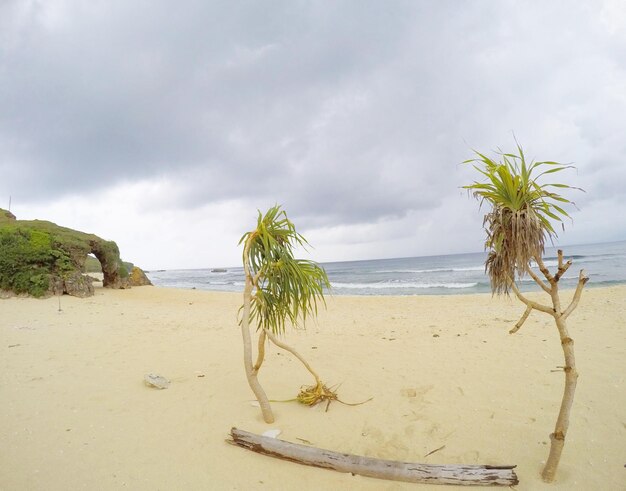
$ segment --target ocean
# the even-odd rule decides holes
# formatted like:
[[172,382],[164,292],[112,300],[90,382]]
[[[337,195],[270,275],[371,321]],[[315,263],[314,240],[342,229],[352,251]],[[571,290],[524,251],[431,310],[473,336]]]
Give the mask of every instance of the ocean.
[[[332,284],[332,293],[338,295],[439,295],[481,293],[490,292],[489,280],[484,271],[485,252],[477,253],[342,262],[322,263]],[[576,286],[580,269],[584,269],[589,277],[588,287],[595,287],[626,283],[626,241],[610,243],[564,246],[565,259],[573,259],[573,264],[560,282],[561,288],[572,288]],[[238,268],[149,271],[147,275],[156,286],[219,291],[242,292],[244,284],[243,268]],[[553,273],[557,262],[557,248],[547,248],[543,260]],[[524,277],[520,283],[522,291],[540,290],[530,277]]]

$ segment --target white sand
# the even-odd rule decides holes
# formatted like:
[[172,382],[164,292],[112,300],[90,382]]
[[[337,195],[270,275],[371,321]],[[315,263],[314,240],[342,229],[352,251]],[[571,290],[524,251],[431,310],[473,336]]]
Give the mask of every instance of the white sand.
[[[327,413],[322,406],[312,409],[293,403],[273,403],[277,423],[265,426],[244,377],[240,331],[235,320],[241,295],[146,287],[115,291],[98,288],[92,299],[61,298],[61,313],[56,299],[0,299],[0,490],[132,489],[137,490],[278,489],[297,490],[354,489],[362,490],[445,489],[432,486],[390,482],[297,465],[253,453],[224,443],[232,426],[259,433],[271,428],[282,429],[281,439],[297,442],[304,439],[319,447],[382,458],[434,463],[517,464],[518,490],[626,490],[626,286],[585,290],[579,307],[568,320],[580,374],[570,429],[555,484],[543,484],[539,475],[562,396],[563,373],[550,371],[564,362],[553,319],[535,311],[517,335],[507,334],[525,308],[516,300],[492,299],[491,295],[392,297],[335,297],[328,300],[328,309],[305,331],[289,331],[286,340],[307,357],[328,385],[339,384],[339,397],[350,403],[373,397],[372,402],[352,408],[334,402]],[[271,399],[292,399],[302,384],[311,384],[310,376],[293,357],[272,347],[259,377]],[[172,381],[167,390],[149,389],[143,382],[144,373],[161,373]],[[442,449],[425,458],[426,453],[445,445]]]

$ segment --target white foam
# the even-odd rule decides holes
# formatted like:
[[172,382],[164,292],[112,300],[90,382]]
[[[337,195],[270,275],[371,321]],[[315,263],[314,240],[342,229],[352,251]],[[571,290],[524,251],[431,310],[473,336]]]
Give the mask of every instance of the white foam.
[[335,288],[354,289],[418,289],[441,288],[452,289],[471,288],[477,286],[478,283],[474,282],[470,283],[402,283],[398,282],[394,283],[385,282],[377,283],[337,283],[333,282],[331,286]]
[[451,272],[474,271],[484,271],[484,266],[474,266],[476,267],[454,268],[444,268],[422,269],[406,269],[384,270],[375,271],[375,273],[382,274],[407,273],[423,273],[446,272]]

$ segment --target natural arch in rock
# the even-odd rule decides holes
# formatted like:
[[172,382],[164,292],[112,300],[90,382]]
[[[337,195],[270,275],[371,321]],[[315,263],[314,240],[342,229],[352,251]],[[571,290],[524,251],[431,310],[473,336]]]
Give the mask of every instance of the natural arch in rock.
[[0,210],[0,246],[3,255],[0,259],[0,290],[10,290],[16,293],[25,293],[37,296],[45,296],[64,293],[81,297],[93,295],[93,287],[90,280],[82,275],[88,254],[93,254],[101,264],[103,275],[103,287],[116,289],[129,287],[128,272],[120,257],[119,248],[115,242],[106,240],[94,235],[59,226],[51,222],[39,220],[16,220],[14,216],[5,210]]
[[95,256],[101,264],[103,275],[103,286],[116,289],[121,288],[126,288],[129,284],[124,280],[128,277],[128,273],[120,257],[119,249],[116,243],[112,241],[105,241],[95,236],[89,242],[91,248],[89,252]]

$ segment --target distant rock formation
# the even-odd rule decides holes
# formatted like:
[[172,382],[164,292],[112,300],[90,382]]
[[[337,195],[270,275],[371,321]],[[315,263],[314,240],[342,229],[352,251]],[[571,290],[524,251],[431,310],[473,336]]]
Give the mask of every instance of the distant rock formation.
[[94,294],[92,282],[83,275],[85,262],[89,254],[93,254],[101,264],[103,275],[103,287],[117,289],[130,287],[129,273],[121,259],[118,247],[115,242],[105,240],[97,236],[59,226],[51,222],[38,220],[29,221],[16,219],[14,215],[6,210],[0,209],[0,290],[4,290],[3,296],[7,296],[8,292],[42,297],[64,293],[79,297],[88,297]]
[[132,286],[152,286],[152,284],[148,277],[146,276],[145,272],[138,267],[134,265],[129,276],[129,284]]

